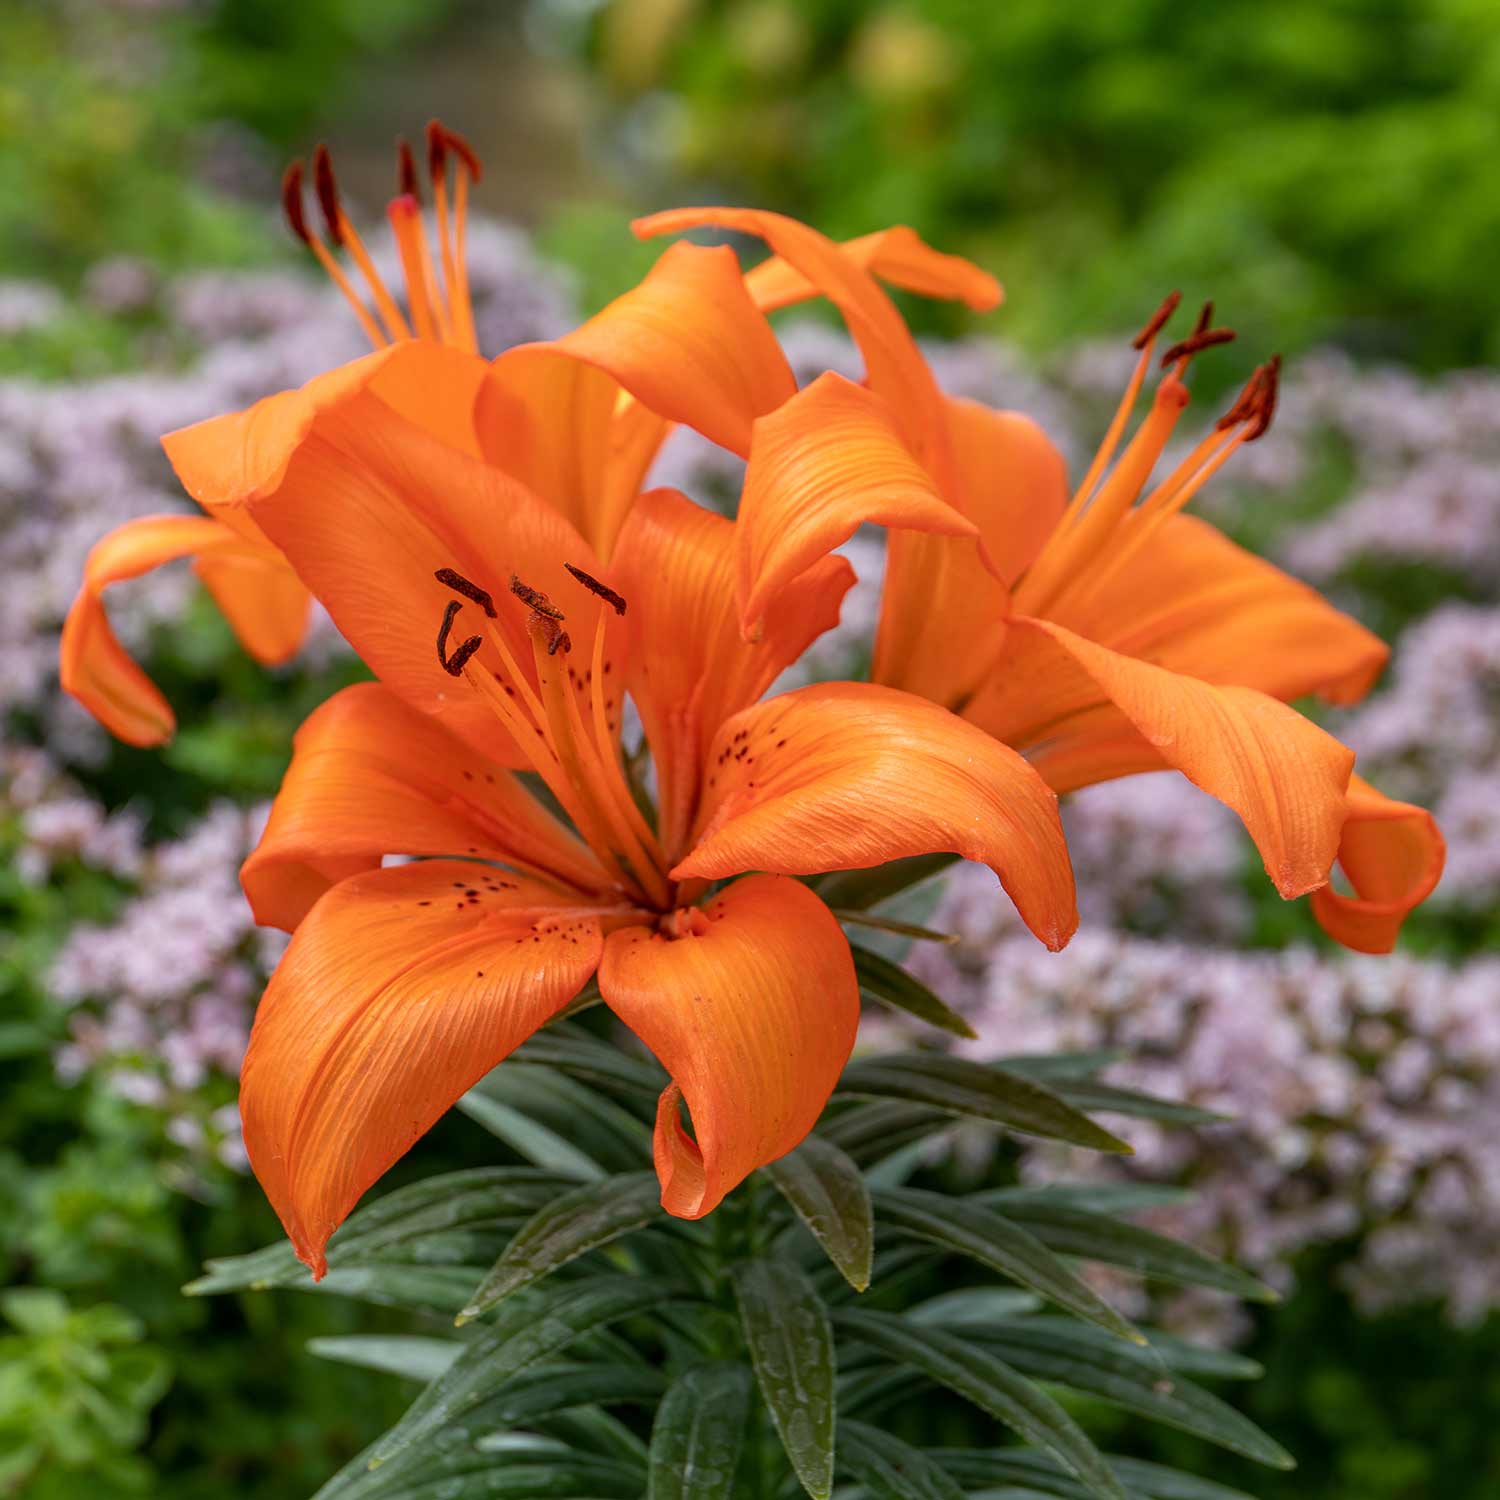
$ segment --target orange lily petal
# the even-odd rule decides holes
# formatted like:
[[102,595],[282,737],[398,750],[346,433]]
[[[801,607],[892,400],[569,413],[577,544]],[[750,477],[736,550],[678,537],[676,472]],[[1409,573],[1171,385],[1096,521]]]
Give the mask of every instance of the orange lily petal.
[[[590,642],[602,603],[566,572],[565,563],[601,573],[592,551],[564,517],[496,467],[459,452],[396,415],[373,394],[364,391],[321,413],[287,464],[276,489],[251,502],[252,517],[265,529],[375,674],[414,707],[436,716],[481,753],[509,764],[527,763],[485,700],[442,668],[435,642],[445,608],[456,596],[433,575],[450,568],[491,595],[498,618],[487,622],[480,606],[467,602],[454,628],[454,643],[493,625],[530,684],[534,677],[525,608],[507,590],[513,572],[564,610],[574,639]],[[474,661],[510,686],[509,667],[487,637]],[[623,673],[623,624],[608,616],[611,664]]]
[[1065,599],[1055,615],[1060,624],[1129,655],[1147,657],[1170,669],[1213,682],[1251,687],[1287,701],[1314,692],[1335,703],[1348,704],[1364,696],[1381,672],[1390,652],[1383,642],[1312,589],[1232,542],[1209,523],[1191,515],[1173,516],[1131,560],[1075,602]]
[[697,844],[672,872],[675,878],[722,878],[750,868],[796,875],[871,866],[911,855],[948,851],[991,866],[1032,932],[1054,950],[1066,944],[1077,924],[1073,877],[1053,794],[1018,754],[942,708],[916,696],[868,684],[833,682],[775,696],[725,722],[711,749]]
[[1405,917],[1433,891],[1441,876],[1445,860],[1445,842],[1432,816],[1424,809],[1388,798],[1357,775],[1350,782],[1338,859],[1356,894],[1350,897],[1328,885],[1311,893],[1312,910],[1321,927],[1335,940],[1356,951],[1379,954],[1392,950]]
[[944,404],[958,487],[956,504],[976,524],[993,573],[972,543],[930,535],[899,534],[890,538],[881,614],[871,674],[874,680],[927,696],[948,707],[959,707],[989,672],[1002,647],[1011,586],[1037,556],[1068,502],[1065,460],[1038,425],[1019,413],[995,410],[969,400],[947,399]]
[[643,281],[580,327],[548,346],[607,371],[628,391],[660,416],[690,425],[712,441],[743,456],[748,452],[752,421],[790,397],[796,389],[794,377],[768,322],[747,295],[737,256],[726,246],[707,248],[684,242],[670,246]]
[[299,389],[273,395],[240,412],[213,418],[166,435],[162,445],[185,490],[211,514],[235,527],[254,526],[240,509],[247,502],[277,489],[291,458],[312,432],[321,414],[366,393],[377,405],[369,410],[400,415],[449,446],[477,457],[480,451],[473,424],[474,401],[489,366],[476,356],[427,340],[403,340],[316,377]]
[[380,867],[382,856],[463,854],[518,867],[545,878],[586,889],[604,890],[610,883],[591,854],[512,774],[451,735],[436,719],[412,709],[382,684],[364,683],[342,690],[318,708],[296,732],[292,762],[274,802],[265,833],[241,870],[241,881],[258,923],[292,931],[326,889],[352,874]]
[[282,664],[298,651],[306,634],[311,596],[287,563],[277,554],[260,556],[232,555],[200,556],[193,567],[248,652],[264,665]]
[[[661,1096],[655,1132],[655,1157],[665,1211],[682,1218],[702,1218],[753,1170],[791,1151],[813,1128],[852,1049],[858,1024],[858,988],[849,945],[832,913],[808,887],[780,876],[754,875],[714,896],[701,911],[679,913],[677,938],[635,926],[611,933],[597,976],[606,1003],[665,1065],[673,1080]],[[691,1112],[694,1137],[685,1133],[679,1116],[682,1099]]]
[[508,350],[493,362],[479,393],[475,411],[476,430],[484,457],[519,480],[569,519],[601,558],[608,559],[625,516],[671,424],[628,395],[610,373],[544,344]]
[[[191,556],[252,562],[274,574],[285,569],[274,556],[217,521],[201,515],[177,514],[141,517],[110,532],[90,550],[80,588],[64,622],[60,646],[61,685],[119,738],[136,746],[157,746],[171,737],[176,719],[162,694],[126,652],[109,625],[101,596],[108,585],[141,575],[168,562]],[[259,647],[271,644],[266,634],[246,628],[247,644]],[[229,616],[233,625],[251,625],[242,617]],[[283,620],[284,634],[290,634],[290,620]],[[305,597],[299,604],[305,618]],[[275,586],[283,600],[279,579]]]
[[974,538],[978,529],[940,496],[927,472],[912,458],[880,397],[829,371],[773,412],[757,420],[737,520],[739,535],[737,585],[742,629],[749,638],[780,589],[851,536],[861,524],[868,523]]
[[[934,299],[960,301],[976,312],[989,312],[1004,300],[1000,282],[969,260],[933,249],[907,226],[899,225],[839,243],[839,250],[885,283]],[[817,286],[780,256],[772,255],[745,274],[745,283],[757,307],[768,313],[819,295]]]
[[[1112,651],[1051,622],[1017,616],[1011,623],[1001,661],[965,715],[1008,743],[1026,749],[1033,764],[1059,792],[1081,785],[1080,768],[1091,782],[1143,769],[1152,752],[1240,815],[1281,895],[1291,899],[1326,883],[1337,849],[1353,754],[1288,706],[1257,691],[1235,686],[1215,686]],[[1120,754],[1119,769],[1091,751],[1101,744]],[[1061,777],[1053,756],[1071,774]],[[1098,711],[1112,703],[1120,715]]]
[[599,918],[576,910],[558,913],[556,892],[471,862],[431,861],[357,875],[332,888],[305,918],[273,975],[258,1008],[241,1078],[241,1111],[249,1160],[297,1252],[318,1278],[325,1272],[325,1242],[364,1192],[473,1084],[569,1002],[594,971],[603,945]]
[[682,850],[693,819],[709,744],[724,719],[755,701],[813,640],[837,623],[842,599],[855,580],[853,570],[843,558],[823,557],[785,586],[758,642],[748,645],[740,636],[734,602],[736,524],[671,490],[656,490],[639,498],[621,535],[613,576],[629,604],[628,618],[632,630],[629,683],[651,745],[658,781],[661,834],[670,859]]
[[946,495],[951,476],[945,433],[938,418],[941,397],[933,377],[896,307],[867,270],[829,238],[789,217],[761,210],[709,207],[697,207],[657,213],[635,221],[631,229],[642,239],[706,226],[741,232],[758,238],[837,307],[865,360],[868,386],[887,400],[914,455],[935,473],[940,488]]

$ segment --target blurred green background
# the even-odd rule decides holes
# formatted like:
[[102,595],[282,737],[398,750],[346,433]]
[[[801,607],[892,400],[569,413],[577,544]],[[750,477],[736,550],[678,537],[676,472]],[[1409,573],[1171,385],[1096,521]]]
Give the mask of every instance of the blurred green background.
[[[1037,0],[516,0],[0,0],[0,277],[51,281],[70,299],[60,317],[0,337],[0,374],[68,378],[130,368],[158,329],[148,316],[73,300],[91,266],[110,256],[136,256],[166,271],[293,262],[274,210],[281,163],[328,137],[351,199],[371,208],[390,190],[391,138],[438,113],[473,140],[488,164],[476,207],[520,222],[577,274],[585,312],[633,280],[654,255],[627,239],[624,216],[679,201],[747,200],[803,216],[841,237],[900,221],[1000,272],[1011,298],[996,326],[1038,355],[1136,324],[1169,286],[1216,299],[1255,350],[1329,345],[1433,372],[1500,359],[1500,5],[1490,0],[1116,0],[1106,5]],[[55,1091],[37,975],[70,920],[119,908],[121,893],[81,867],[40,890],[0,869],[0,903],[10,935],[0,960],[0,1255],[16,1288],[0,1301],[0,1491],[55,1500],[148,1493],[169,1500],[302,1495],[403,1406],[406,1392],[303,1356],[307,1336],[371,1324],[371,1314],[321,1299],[189,1304],[175,1292],[206,1254],[248,1249],[276,1231],[252,1183],[226,1172],[193,1197],[163,1185],[145,1129],[125,1105]],[[1337,1286],[1337,1246],[1304,1270],[1293,1304],[1264,1320],[1251,1349],[1272,1371],[1243,1401],[1304,1463],[1291,1478],[1223,1474],[1272,1500],[1476,1500],[1499,1493],[1500,1321],[1458,1330],[1424,1309],[1361,1320]],[[209,658],[243,713],[193,761],[120,754],[93,784],[102,796],[153,777],[152,816],[171,831],[223,796],[248,799],[274,790],[288,724],[329,685],[267,686],[205,611],[188,627],[208,643],[166,683],[175,702],[190,697]],[[472,1137],[444,1125],[424,1152],[423,1171],[476,1159]],[[1183,1441],[1167,1456],[1211,1476],[1221,1461]],[[928,332],[963,332],[953,312],[927,310]],[[7,825],[0,855],[20,846]]]

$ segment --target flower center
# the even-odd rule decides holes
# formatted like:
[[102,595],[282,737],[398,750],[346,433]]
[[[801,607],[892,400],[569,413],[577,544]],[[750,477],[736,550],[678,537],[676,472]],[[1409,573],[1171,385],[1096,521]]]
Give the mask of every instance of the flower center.
[[[609,614],[624,615],[626,599],[581,569],[565,563],[571,576],[608,606],[598,612],[589,667],[580,672],[569,663],[575,645],[565,625],[566,616],[544,592],[513,576],[509,591],[527,610],[525,629],[532,656],[532,673],[525,674],[493,622],[500,617],[490,594],[450,568],[437,570],[436,579],[485,611],[484,633],[450,646],[453,625],[464,604],[459,599],[448,601],[437,638],[438,659],[450,675],[463,678],[488,702],[621,892],[633,901],[658,912],[674,907],[674,890],[659,841],[635,801],[620,757],[617,716],[610,713],[616,700],[608,685],[612,664],[605,654]],[[473,661],[487,640],[495,649],[503,669],[495,672]]]

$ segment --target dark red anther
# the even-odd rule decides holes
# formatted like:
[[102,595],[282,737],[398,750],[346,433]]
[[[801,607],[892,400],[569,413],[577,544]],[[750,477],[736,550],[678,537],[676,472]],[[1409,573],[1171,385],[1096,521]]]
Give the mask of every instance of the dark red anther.
[[1195,354],[1207,348],[1233,341],[1238,336],[1233,329],[1223,327],[1203,329],[1194,333],[1170,347],[1163,355],[1160,363],[1163,368],[1179,360]]
[[336,246],[342,246],[343,238],[340,228],[341,211],[337,187],[329,152],[325,144],[319,143],[313,154],[313,167],[314,185],[330,238]]
[[536,613],[554,621],[562,621],[565,617],[564,612],[554,606],[546,594],[525,584],[513,573],[509,585],[511,592]]
[[460,677],[466,665],[483,644],[481,636],[471,636],[459,644],[450,656],[447,649],[449,635],[454,622],[462,607],[458,600],[450,600],[446,607],[437,637],[437,652],[439,661],[444,670],[454,677]]
[[443,568],[435,571],[434,578],[447,587],[483,608],[487,616],[492,619],[498,616],[490,594],[451,568]]
[[312,237],[305,220],[303,197],[304,168],[300,158],[288,164],[283,175],[281,189],[281,202],[287,222],[292,231],[304,244],[311,245]]
[[1204,303],[1194,328],[1194,334],[1200,334],[1206,331],[1212,324],[1214,305],[1213,300],[1209,300]]
[[429,174],[435,183],[443,178],[446,168],[447,153],[445,132],[438,120],[434,119],[428,122],[425,128],[427,146]]
[[482,163],[472,147],[464,137],[440,125],[438,127],[442,134],[445,148],[460,157],[474,182],[480,182],[482,175]]
[[1179,306],[1182,299],[1182,292],[1174,290],[1166,297],[1143,329],[1132,341],[1132,348],[1142,351],[1161,330]]
[[398,163],[398,193],[411,197],[420,205],[421,199],[420,186],[415,162],[409,143],[402,137],[398,137],[397,143]]
[[563,567],[583,586],[613,608],[617,614],[622,616],[626,613],[627,603],[623,596],[580,568],[565,562]]
[[1282,358],[1278,353],[1263,367],[1264,377],[1259,396],[1258,407],[1253,428],[1246,434],[1245,441],[1252,442],[1263,436],[1270,426],[1275,411],[1279,389],[1279,375]]
[[1223,430],[1244,421],[1255,413],[1261,389],[1265,379],[1265,366],[1256,368],[1232,405],[1216,423],[1216,430]]

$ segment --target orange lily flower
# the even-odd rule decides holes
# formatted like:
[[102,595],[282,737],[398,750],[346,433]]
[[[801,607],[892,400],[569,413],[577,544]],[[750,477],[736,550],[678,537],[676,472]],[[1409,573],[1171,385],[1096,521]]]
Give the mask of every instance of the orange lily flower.
[[[891,527],[882,613],[871,674],[874,680],[933,698],[1022,752],[1059,793],[1131,773],[1174,767],[1239,813],[1283,897],[1311,894],[1314,915],[1335,940],[1363,951],[1389,951],[1407,914],[1435,888],[1445,859],[1442,837],[1427,811],[1386,798],[1352,773],[1353,754],[1287,705],[1309,693],[1340,704],[1357,701],[1376,680],[1389,653],[1381,641],[1315,593],[1182,510],[1239,446],[1263,434],[1275,405],[1277,360],[1259,370],[1231,410],[1164,482],[1146,487],[1189,395],[1182,379],[1193,354],[1234,337],[1204,314],[1191,336],[1167,350],[1149,414],[1121,452],[1120,443],[1176,298],[1171,298],[1136,341],[1140,359],[1098,454],[1070,498],[1062,456],[1028,417],[944,397],[871,267],[802,224],[762,211],[710,208],[658,213],[634,226],[642,237],[707,226],[759,236],[774,255],[746,278],[751,290],[772,289],[762,306],[779,306],[781,289],[826,295],[840,311],[867,364],[862,389],[827,374],[755,424],[741,509],[737,586],[742,628],[750,637],[783,581],[869,522]],[[852,469],[847,425],[856,410],[879,410],[905,451],[881,455],[882,483]],[[972,267],[924,249],[922,289],[984,305]],[[1350,881],[1348,894],[1329,884],[1335,860]]]
[[[242,1076],[241,1105],[249,1158],[302,1258],[321,1275],[326,1240],[358,1198],[463,1092],[596,978],[605,1002],[661,1060],[673,1080],[661,1099],[654,1146],[665,1208],[685,1218],[703,1215],[752,1170],[793,1148],[816,1120],[853,1045],[859,1005],[851,952],[836,918],[800,876],[945,850],[990,864],[1037,936],[1058,948],[1077,924],[1072,879],[1053,794],[1018,754],[929,700],[879,685],[836,683],[757,701],[775,677],[835,620],[853,573],[841,558],[819,558],[781,588],[755,644],[742,640],[735,603],[735,525],[669,490],[639,496],[623,521],[608,565],[569,519],[513,477],[401,415],[389,398],[390,381],[436,390],[459,370],[442,345],[418,342],[237,418],[215,419],[174,439],[174,459],[234,478],[236,509],[260,527],[382,680],[338,693],[298,731],[292,765],[242,880],[258,919],[295,932],[260,1004]],[[634,698],[654,760],[661,812],[654,825],[640,811],[618,747],[622,695]],[[540,802],[514,768],[535,772],[567,821]],[[383,868],[387,855],[418,856],[418,862]]]

